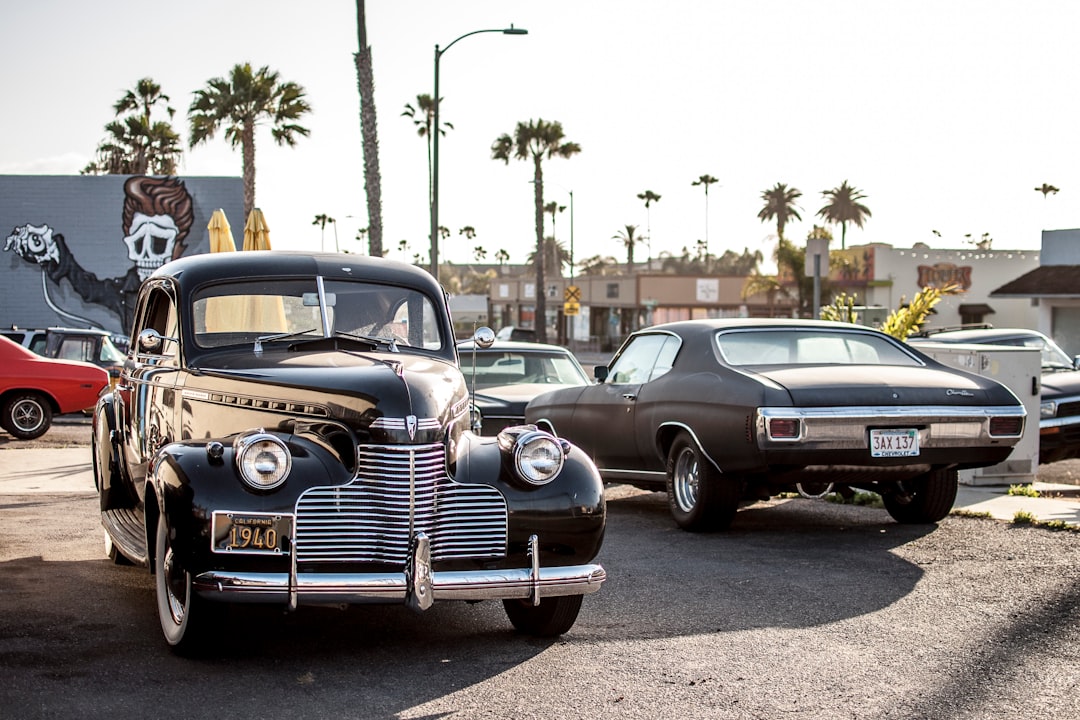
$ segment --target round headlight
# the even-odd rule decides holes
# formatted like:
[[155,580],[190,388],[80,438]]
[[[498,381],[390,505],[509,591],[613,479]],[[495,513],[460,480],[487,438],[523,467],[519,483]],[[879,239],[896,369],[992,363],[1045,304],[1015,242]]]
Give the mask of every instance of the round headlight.
[[236,460],[239,471],[244,481],[254,488],[264,490],[276,488],[284,482],[291,470],[291,456],[285,444],[275,436],[265,433],[254,433],[249,435],[239,437],[236,442]]
[[556,438],[543,431],[534,431],[524,433],[517,437],[514,449],[515,468],[520,477],[527,482],[534,485],[542,485],[551,481],[562,469],[564,456],[562,446]]

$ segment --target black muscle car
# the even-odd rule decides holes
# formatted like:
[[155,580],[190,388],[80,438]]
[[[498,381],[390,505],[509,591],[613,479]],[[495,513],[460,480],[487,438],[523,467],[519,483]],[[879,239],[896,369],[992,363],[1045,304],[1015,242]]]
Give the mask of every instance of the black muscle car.
[[[445,294],[435,280],[418,268],[384,259],[267,251],[201,255],[170,262],[144,281],[139,294],[129,354],[117,387],[101,397],[94,414],[94,469],[110,557],[147,566],[155,574],[158,613],[165,638],[179,650],[203,648],[232,604],[274,602],[290,609],[306,604],[404,603],[422,611],[438,600],[502,599],[511,623],[520,631],[540,635],[562,634],[574,624],[584,595],[598,590],[606,573],[594,560],[601,546],[606,520],[602,481],[587,456],[569,443],[529,426],[510,427],[496,437],[482,438],[468,431],[470,397],[457,358]],[[490,343],[493,332],[476,333]]]
[[958,469],[991,465],[1003,460],[1024,433],[1025,408],[1008,388],[992,380],[952,370],[879,331],[848,324],[817,321],[735,319],[688,321],[655,326],[630,335],[608,366],[597,367],[598,385],[554,391],[537,397],[526,407],[526,420],[573,442],[592,456],[605,480],[667,491],[670,509],[678,525],[689,530],[721,529],[732,521],[740,503],[795,490],[815,495],[834,489],[846,493],[857,487],[880,493],[891,517],[902,523],[934,523],[948,514],[956,497]]

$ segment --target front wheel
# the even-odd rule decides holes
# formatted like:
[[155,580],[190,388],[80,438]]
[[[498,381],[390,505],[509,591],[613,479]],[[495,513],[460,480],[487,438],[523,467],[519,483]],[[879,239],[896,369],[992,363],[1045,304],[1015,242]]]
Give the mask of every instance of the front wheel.
[[503,600],[504,608],[511,623],[520,632],[539,637],[552,637],[564,634],[573,626],[579,613],[583,597],[582,595],[571,595],[554,597],[542,598],[539,605],[534,605],[530,602],[518,600]]
[[158,518],[155,554],[156,597],[159,620],[166,640],[175,651],[181,654],[197,653],[205,649],[218,623],[222,607],[202,600],[193,591],[191,574],[183,568],[172,546],[172,541],[165,514],[161,513]]
[[890,492],[883,493],[882,499],[886,509],[897,522],[905,524],[921,524],[936,523],[948,515],[954,504],[958,489],[958,474],[956,469],[948,469],[934,471],[897,484],[896,488]]
[[13,396],[6,400],[0,410],[0,425],[12,435],[20,440],[30,440],[40,437],[50,428],[52,417],[52,409],[47,399],[38,393],[21,393]]
[[669,452],[666,469],[666,483],[669,507],[675,521],[682,529],[694,532],[725,529],[731,524],[737,511],[741,493],[741,483],[718,472],[703,454],[688,433],[682,432],[676,438]]

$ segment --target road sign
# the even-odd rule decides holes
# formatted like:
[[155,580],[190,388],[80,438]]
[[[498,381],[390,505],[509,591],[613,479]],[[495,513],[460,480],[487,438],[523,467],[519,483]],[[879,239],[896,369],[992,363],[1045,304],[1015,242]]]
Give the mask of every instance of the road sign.
[[565,302],[563,310],[565,316],[575,316],[579,315],[580,311],[580,303],[576,302]]
[[568,303],[580,304],[581,299],[581,290],[579,286],[571,285],[565,287],[564,296],[564,300]]

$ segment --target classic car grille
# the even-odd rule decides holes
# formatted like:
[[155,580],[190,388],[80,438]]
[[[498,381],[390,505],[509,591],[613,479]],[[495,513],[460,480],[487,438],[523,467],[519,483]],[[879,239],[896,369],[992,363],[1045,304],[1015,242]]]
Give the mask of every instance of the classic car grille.
[[1080,415],[1080,402],[1074,401],[1070,402],[1058,404],[1056,416],[1059,417],[1070,417]]
[[444,447],[440,444],[412,446],[360,445],[358,449],[358,477],[347,486],[311,488],[303,493],[296,505],[296,562],[352,562],[403,563],[407,558],[410,540],[410,513],[413,531],[422,531],[429,536],[432,560],[504,557],[507,537],[507,508],[503,496],[491,486],[458,484],[445,473]]

